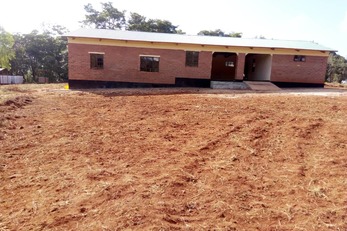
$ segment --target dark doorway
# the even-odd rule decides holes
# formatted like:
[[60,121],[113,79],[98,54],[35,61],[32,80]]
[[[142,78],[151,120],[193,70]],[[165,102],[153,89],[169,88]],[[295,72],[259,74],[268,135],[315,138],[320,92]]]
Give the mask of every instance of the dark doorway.
[[237,58],[237,54],[235,53],[219,52],[214,52],[213,55],[212,61],[211,80],[231,81],[235,79],[236,73]]

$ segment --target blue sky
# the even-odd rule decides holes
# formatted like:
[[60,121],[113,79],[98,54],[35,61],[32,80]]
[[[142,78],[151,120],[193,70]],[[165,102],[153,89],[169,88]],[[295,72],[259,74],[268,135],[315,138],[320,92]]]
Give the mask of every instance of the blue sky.
[[252,38],[262,35],[269,39],[307,40],[316,42],[322,45],[338,50],[341,55],[347,57],[347,0],[213,0],[177,0],[173,1],[157,0],[68,0],[53,1],[43,0],[13,0],[1,2],[0,25],[10,32],[28,33],[34,29],[41,29],[43,24],[58,24],[74,30],[79,28],[79,21],[83,20],[85,12],[83,6],[88,3],[92,3],[96,9],[100,7],[100,2],[111,1],[116,8],[130,12],[137,12],[149,18],[167,19],[184,31],[188,34],[194,34],[204,29],[221,29],[226,32],[243,32],[245,38]]

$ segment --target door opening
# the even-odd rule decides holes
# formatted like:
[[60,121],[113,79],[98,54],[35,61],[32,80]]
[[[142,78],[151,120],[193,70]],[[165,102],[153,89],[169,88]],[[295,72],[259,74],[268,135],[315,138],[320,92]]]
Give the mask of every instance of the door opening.
[[272,60],[272,56],[268,54],[247,54],[245,59],[244,80],[255,81],[270,81],[271,74]]
[[234,80],[236,75],[237,61],[237,54],[235,53],[221,52],[214,52],[213,54],[212,61],[211,80],[224,81],[230,81]]

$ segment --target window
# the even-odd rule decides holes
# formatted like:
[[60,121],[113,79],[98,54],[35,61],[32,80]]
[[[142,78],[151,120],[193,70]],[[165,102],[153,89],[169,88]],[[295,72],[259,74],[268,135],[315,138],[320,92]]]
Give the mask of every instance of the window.
[[159,65],[160,57],[158,56],[140,56],[140,71],[149,72],[159,72]]
[[90,53],[90,68],[93,69],[103,69],[104,67],[104,54],[102,54]]
[[199,59],[199,52],[191,51],[186,51],[186,66],[194,67],[198,67]]
[[306,61],[306,57],[304,56],[299,55],[295,55],[294,57],[294,61],[297,62],[305,62]]
[[226,61],[225,64],[226,67],[234,67],[234,62],[230,61]]

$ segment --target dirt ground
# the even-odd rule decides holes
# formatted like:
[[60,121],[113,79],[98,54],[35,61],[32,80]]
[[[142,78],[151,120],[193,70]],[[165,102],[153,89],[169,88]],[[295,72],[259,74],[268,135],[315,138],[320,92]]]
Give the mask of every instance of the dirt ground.
[[16,97],[4,100],[0,108],[0,230],[347,230],[347,90],[342,90],[330,94],[290,93],[260,93],[190,89],[152,89],[69,91],[62,88],[22,90],[15,87],[12,91]]

